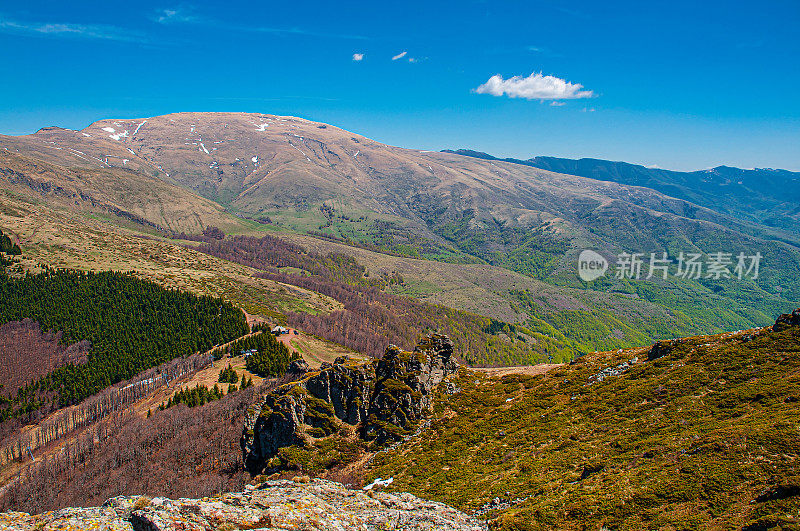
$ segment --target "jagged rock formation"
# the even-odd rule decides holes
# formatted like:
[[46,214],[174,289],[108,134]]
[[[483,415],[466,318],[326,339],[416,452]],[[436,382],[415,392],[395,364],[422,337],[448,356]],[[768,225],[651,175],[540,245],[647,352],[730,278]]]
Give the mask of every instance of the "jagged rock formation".
[[210,498],[169,500],[165,498],[123,497],[112,498],[97,508],[69,508],[33,516],[23,513],[0,513],[0,531],[47,531],[59,529],[101,529],[107,531],[202,531],[252,529],[271,530],[304,529],[308,530],[357,529],[366,531],[387,529],[465,531],[486,531],[485,525],[444,504],[426,501],[406,493],[394,494],[350,490],[337,483],[316,479],[307,483],[288,481],[267,482],[240,493],[229,493]]
[[245,424],[242,444],[246,466],[253,475],[261,472],[282,447],[302,445],[311,438],[320,438],[333,434],[344,424],[356,426],[361,437],[381,444],[389,440],[399,439],[414,429],[431,403],[431,392],[447,375],[456,372],[458,366],[453,357],[453,344],[447,336],[432,335],[422,339],[413,352],[406,352],[393,345],[389,346],[381,359],[366,363],[342,357],[335,360],[333,364],[323,364],[319,372],[312,372],[303,380],[286,385],[269,394],[251,411]]
[[773,331],[779,332],[793,326],[800,326],[800,307],[789,314],[784,314],[780,315],[773,327]]

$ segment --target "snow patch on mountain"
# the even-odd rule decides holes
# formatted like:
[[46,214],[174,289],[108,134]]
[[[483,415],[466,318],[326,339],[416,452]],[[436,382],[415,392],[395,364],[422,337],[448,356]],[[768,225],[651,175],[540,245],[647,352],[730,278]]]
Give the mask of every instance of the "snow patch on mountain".
[[138,132],[141,127],[148,121],[146,120],[145,120],[138,124],[132,136],[135,136]]

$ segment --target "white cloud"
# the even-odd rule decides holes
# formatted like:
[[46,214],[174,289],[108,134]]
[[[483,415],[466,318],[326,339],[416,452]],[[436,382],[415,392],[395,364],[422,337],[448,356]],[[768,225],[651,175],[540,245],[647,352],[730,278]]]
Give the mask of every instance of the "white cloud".
[[414,57],[410,58],[407,60],[411,63],[415,63],[418,62],[418,59],[414,58]]
[[562,101],[555,100],[550,103],[551,106],[562,106],[566,105],[566,103]]
[[594,97],[594,92],[583,90],[583,85],[569,82],[559,78],[539,73],[532,73],[529,77],[515,76],[505,80],[501,75],[494,75],[485,83],[473,90],[480,94],[489,94],[495,96],[501,96],[505,95],[512,98],[517,98],[549,100],[577,99]]
[[395,61],[400,59],[406,56],[407,55],[407,51],[404,51],[392,57],[392,61]]
[[352,60],[355,61],[362,61],[364,57],[364,54],[362,53],[354,53],[352,56]]

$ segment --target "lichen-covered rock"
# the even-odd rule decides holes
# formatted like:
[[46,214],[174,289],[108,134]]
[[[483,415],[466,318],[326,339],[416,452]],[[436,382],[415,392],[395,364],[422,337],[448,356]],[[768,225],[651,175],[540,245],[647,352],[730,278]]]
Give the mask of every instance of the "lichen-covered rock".
[[319,372],[308,373],[305,379],[285,385],[266,396],[248,415],[242,439],[245,465],[252,474],[260,473],[281,448],[333,434],[343,423],[358,427],[358,432],[365,440],[375,440],[381,444],[389,440],[396,440],[413,431],[431,402],[432,390],[448,375],[456,372],[458,366],[453,357],[453,344],[447,336],[431,335],[422,339],[413,352],[407,352],[390,345],[381,359],[365,363],[344,357],[338,358],[331,364],[323,364]]
[[461,531],[486,531],[485,525],[446,505],[423,500],[409,494],[369,493],[359,490],[350,490],[337,483],[316,479],[304,484],[287,481],[268,482],[240,493],[230,493],[208,498],[171,500],[157,497],[142,503],[143,498],[114,498],[99,508],[73,508],[31,516],[25,513],[0,513],[0,530],[26,531],[67,529],[74,530],[143,531],[203,531],[253,529],[272,530],[302,529],[310,531],[347,530],[377,531],[387,529]]
[[111,508],[105,506],[97,508],[68,508],[56,511],[52,511],[33,516],[26,513],[14,512],[0,513],[0,531],[44,531],[67,530],[128,531],[132,529],[130,521],[121,517]]

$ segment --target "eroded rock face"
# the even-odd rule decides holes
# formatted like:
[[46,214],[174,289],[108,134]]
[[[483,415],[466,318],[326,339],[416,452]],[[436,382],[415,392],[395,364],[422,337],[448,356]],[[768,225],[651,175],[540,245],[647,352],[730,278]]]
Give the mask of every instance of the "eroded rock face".
[[783,314],[777,319],[775,324],[773,327],[773,331],[779,332],[791,327],[797,326],[800,327],[800,308],[795,310],[790,314]]
[[0,513],[0,530],[47,531],[61,529],[123,531],[200,531],[250,529],[276,530],[303,529],[311,531],[357,529],[367,531],[388,529],[462,531],[486,531],[485,525],[446,505],[422,500],[410,494],[366,493],[360,490],[350,490],[337,483],[316,479],[304,484],[287,481],[267,482],[241,493],[229,493],[210,498],[169,500],[164,498],[119,497],[109,500],[101,508],[71,508],[32,516],[25,513]]
[[319,372],[306,374],[306,379],[283,386],[266,396],[263,401],[252,409],[245,424],[242,445],[246,467],[253,474],[259,474],[282,447],[302,444],[311,437],[319,438],[335,433],[344,423],[358,428],[359,435],[367,440],[376,440],[380,443],[401,438],[413,430],[431,404],[432,391],[448,375],[457,371],[458,366],[453,357],[453,344],[447,336],[431,335],[422,339],[413,352],[407,352],[390,345],[381,359],[366,363],[344,357],[336,359],[333,364],[323,364]]

